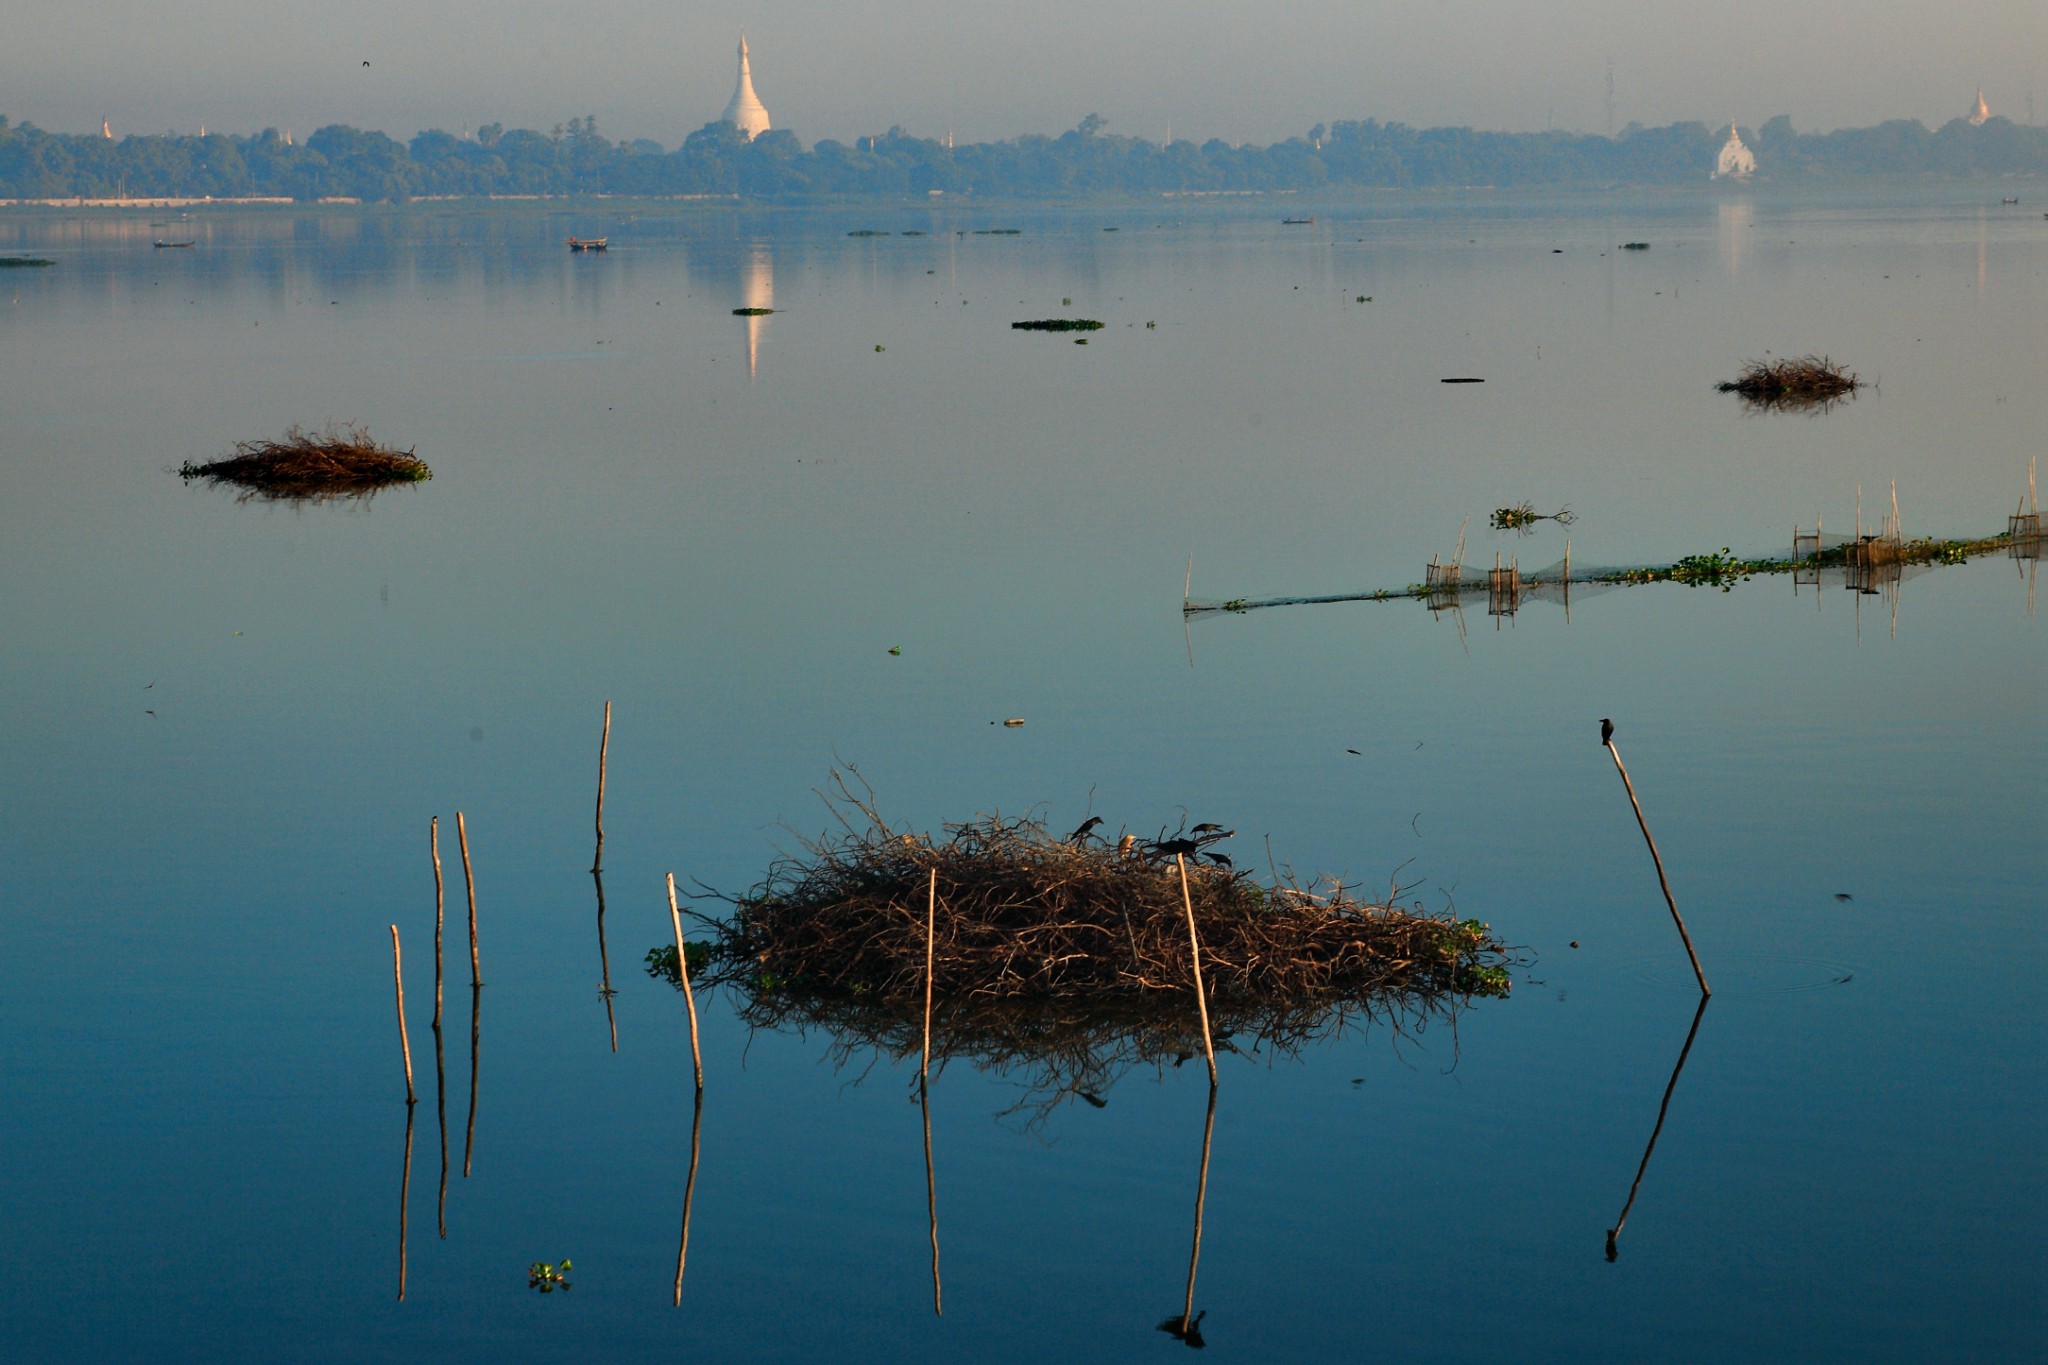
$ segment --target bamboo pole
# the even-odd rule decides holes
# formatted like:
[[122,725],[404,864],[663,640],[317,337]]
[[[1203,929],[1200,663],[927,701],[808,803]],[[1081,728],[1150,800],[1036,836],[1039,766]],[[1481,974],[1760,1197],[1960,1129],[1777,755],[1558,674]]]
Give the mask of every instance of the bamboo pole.
[[695,1094],[691,1140],[691,1154],[687,1178],[674,1291],[673,1306],[680,1308],[695,1185],[700,1155],[702,1092],[701,1087]]
[[931,1015],[932,1011],[935,946],[935,916],[937,867],[931,868],[928,898],[927,952],[920,1081],[921,1088],[928,1083]]
[[406,1101],[409,1108],[416,1103],[413,1076],[413,1069],[405,1016],[402,979],[402,959],[398,927],[394,923],[390,928],[394,957],[394,974],[397,1014],[400,1031],[406,1083]]
[[1703,996],[1711,994],[1685,924],[1678,910],[1662,864],[1660,855],[1649,830],[1625,767],[1610,737],[1605,743],[1621,776],[1640,827],[1653,858],[1661,888],[1690,960]]
[[435,1008],[432,1026],[438,1038],[441,1028],[443,1005],[443,983],[444,885],[442,865],[438,851],[438,815],[430,820],[430,850],[434,871],[436,896],[435,947]]
[[667,877],[667,890],[678,957],[678,976],[685,996],[688,1013],[696,1090],[701,1094],[703,1087],[703,1076],[698,1034],[698,1020],[694,1005],[694,999],[688,976],[686,947],[682,930],[674,878],[671,872]]
[[467,892],[469,920],[469,936],[472,967],[472,978],[473,988],[481,986],[477,931],[476,903],[471,860],[466,837],[466,823],[462,811],[457,812],[459,842]]
[[607,700],[604,707],[603,729],[601,739],[599,772],[595,818],[596,847],[592,870],[593,874],[601,871],[604,838],[603,811],[606,779],[611,702]]
[[1201,976],[1199,954],[1199,942],[1192,906],[1184,855],[1176,853],[1190,937],[1193,978],[1202,1028],[1206,1059],[1212,1088],[1217,1084],[1217,1071],[1205,992]]

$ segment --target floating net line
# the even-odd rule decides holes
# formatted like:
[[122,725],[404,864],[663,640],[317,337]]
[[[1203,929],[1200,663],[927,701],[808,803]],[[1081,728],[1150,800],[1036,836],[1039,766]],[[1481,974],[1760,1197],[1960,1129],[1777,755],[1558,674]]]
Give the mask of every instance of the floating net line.
[[1983,538],[1904,540],[1888,518],[1883,531],[1850,536],[1795,530],[1793,544],[1781,551],[1754,557],[1733,556],[1726,548],[1664,564],[1592,563],[1570,556],[1538,569],[1522,569],[1517,562],[1503,561],[1496,566],[1430,563],[1422,580],[1397,588],[1367,589],[1311,595],[1184,599],[1184,614],[1194,616],[1284,607],[1376,602],[1420,602],[1434,610],[1463,609],[1482,599],[1491,615],[1511,615],[1526,603],[1539,602],[1564,606],[1623,588],[1666,582],[1725,590],[1757,576],[1790,577],[1796,586],[1836,586],[1875,596],[1934,569],[1992,555],[2011,557],[2026,571],[2040,556],[2043,539],[2038,512],[2010,516],[2005,532]]

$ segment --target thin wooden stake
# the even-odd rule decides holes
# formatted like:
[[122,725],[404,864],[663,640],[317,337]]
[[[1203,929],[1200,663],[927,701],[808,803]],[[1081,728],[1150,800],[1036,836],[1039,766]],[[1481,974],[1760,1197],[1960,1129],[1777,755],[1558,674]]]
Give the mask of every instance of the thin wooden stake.
[[1679,912],[1669,886],[1659,853],[1649,830],[1625,767],[1610,738],[1606,744],[1621,776],[1640,827],[1653,858],[1661,888],[1690,960],[1703,996],[1711,994],[1685,924]]
[[390,928],[393,947],[397,1013],[400,1030],[406,1082],[406,1101],[409,1107],[416,1103],[413,1075],[413,1069],[406,1024],[402,980],[402,959],[398,927],[394,923]]
[[687,969],[687,953],[680,921],[679,908],[673,873],[667,875],[667,889],[678,956],[678,975],[686,999],[696,1088],[701,1095],[703,1088],[701,1056],[698,1037],[698,1021]]
[[1199,942],[1192,906],[1184,855],[1175,854],[1179,870],[1190,937],[1193,977],[1203,1033],[1206,1059],[1212,1088],[1217,1084],[1217,1072],[1205,992],[1200,971]]
[[928,1082],[928,1072],[935,948],[936,866],[931,869],[928,899],[927,949],[926,975],[920,1079],[921,1087]]
[[438,850],[438,816],[430,820],[430,849],[434,870],[436,894],[435,951],[435,1007],[432,1027],[438,1036],[442,1027],[443,993],[444,886],[442,866]]
[[477,930],[476,904],[471,859],[466,837],[466,825],[463,813],[459,810],[457,816],[460,851],[464,870],[468,901],[470,950],[471,954],[473,988],[481,986]]
[[606,779],[611,702],[607,699],[604,709],[603,730],[601,740],[599,774],[595,818],[596,848],[591,872],[596,873],[601,871],[602,855],[604,840],[603,809]]

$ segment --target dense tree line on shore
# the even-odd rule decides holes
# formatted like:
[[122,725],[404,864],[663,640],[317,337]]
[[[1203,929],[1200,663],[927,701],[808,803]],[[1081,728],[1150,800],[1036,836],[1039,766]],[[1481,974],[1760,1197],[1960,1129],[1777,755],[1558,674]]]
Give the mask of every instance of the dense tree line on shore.
[[[400,200],[424,196],[609,194],[638,196],[733,195],[775,200],[966,193],[991,198],[1375,188],[1699,183],[1708,179],[1727,133],[1700,123],[1628,128],[1615,138],[1571,133],[1505,133],[1363,121],[1338,122],[1261,148],[1222,141],[1161,143],[1104,133],[1104,121],[1092,114],[1071,132],[952,147],[896,129],[849,143],[827,139],[806,149],[793,132],[777,129],[748,142],[727,124],[707,124],[672,152],[644,139],[613,142],[600,135],[594,118],[573,119],[547,133],[487,126],[471,138],[427,130],[405,144],[383,133],[332,124],[297,144],[272,129],[253,135],[66,135],[0,118],[0,198],[207,196]],[[1979,127],[1958,119],[1934,131],[1911,119],[1824,134],[1800,134],[1782,115],[1743,135],[1759,159],[1758,181],[1778,183],[1873,175],[1939,178],[2048,177],[2048,130],[1995,117]]]

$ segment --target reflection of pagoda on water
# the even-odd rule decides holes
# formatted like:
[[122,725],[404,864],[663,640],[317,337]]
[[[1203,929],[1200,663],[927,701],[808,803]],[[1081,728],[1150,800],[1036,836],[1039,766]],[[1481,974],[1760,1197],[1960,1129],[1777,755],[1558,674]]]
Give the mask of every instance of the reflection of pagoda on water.
[[772,257],[766,244],[754,244],[742,258],[740,274],[741,308],[746,310],[747,356],[750,380],[757,374],[758,349],[767,313],[773,310],[773,286]]
[[1756,171],[1756,160],[1754,155],[1741,139],[1736,124],[1731,121],[1729,138],[1720,151],[1717,162],[1717,166],[1712,178],[1729,178],[1739,181],[1745,181]]

